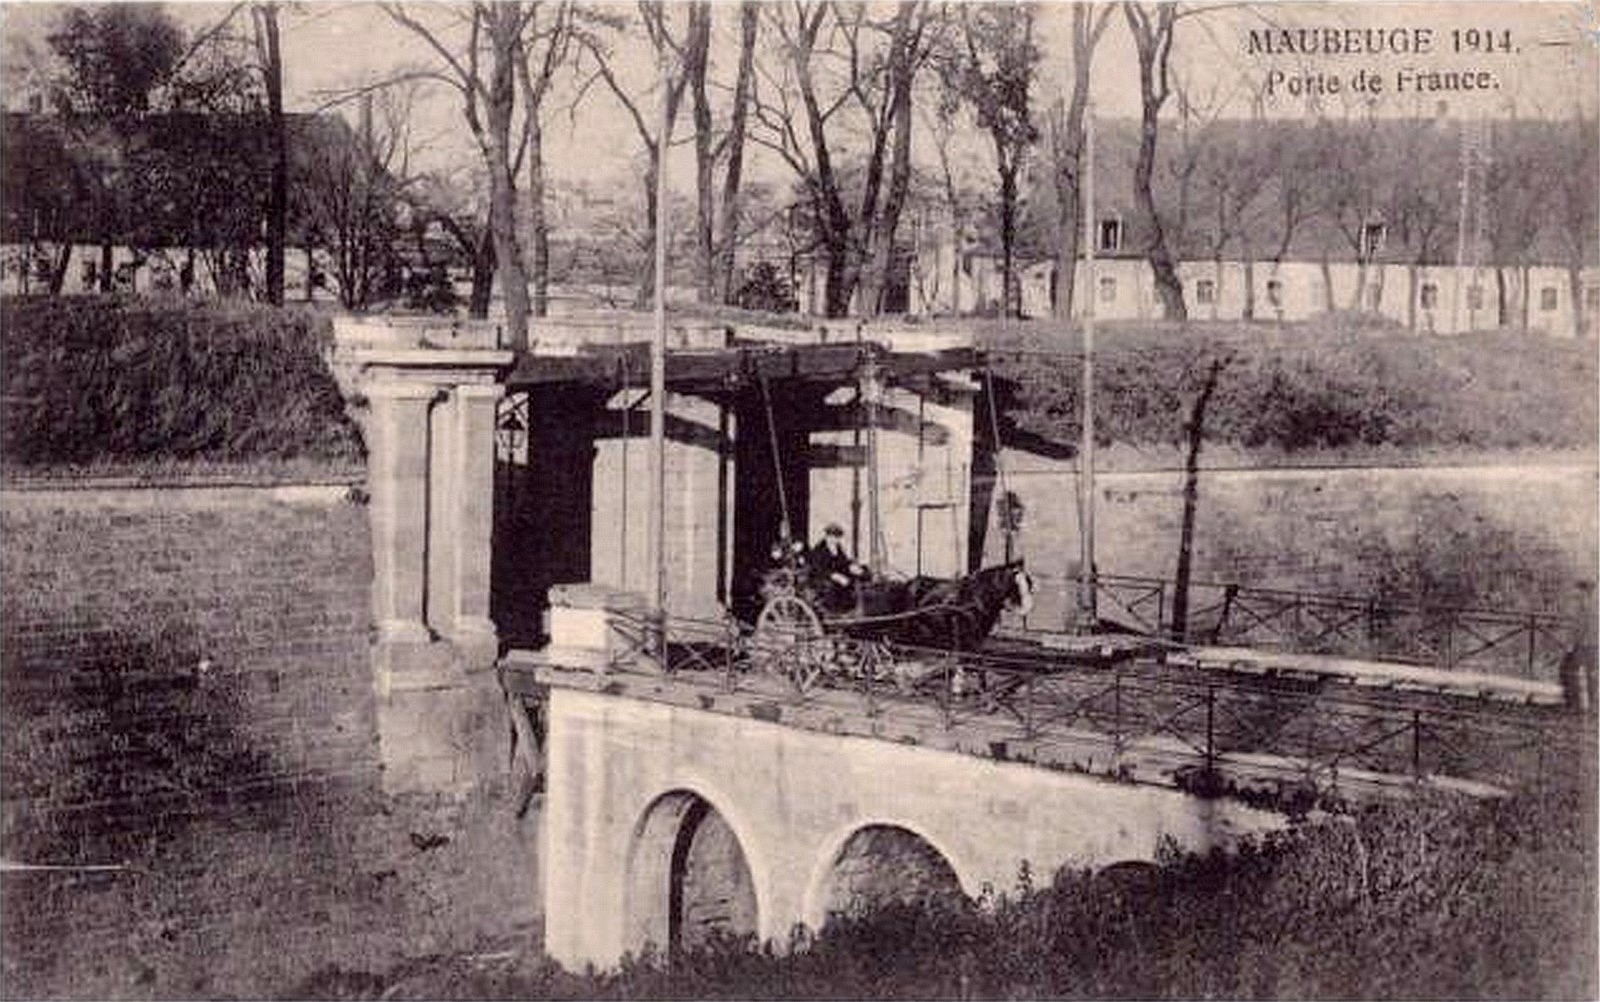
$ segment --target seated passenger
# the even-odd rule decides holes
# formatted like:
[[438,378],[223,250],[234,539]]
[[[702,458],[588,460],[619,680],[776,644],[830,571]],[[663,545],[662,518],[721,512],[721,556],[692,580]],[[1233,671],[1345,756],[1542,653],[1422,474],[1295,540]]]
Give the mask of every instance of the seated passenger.
[[866,568],[856,562],[844,546],[844,530],[836,522],[826,525],[822,539],[811,549],[808,560],[812,585],[825,608],[834,611],[848,610],[855,606],[855,584],[867,578]]

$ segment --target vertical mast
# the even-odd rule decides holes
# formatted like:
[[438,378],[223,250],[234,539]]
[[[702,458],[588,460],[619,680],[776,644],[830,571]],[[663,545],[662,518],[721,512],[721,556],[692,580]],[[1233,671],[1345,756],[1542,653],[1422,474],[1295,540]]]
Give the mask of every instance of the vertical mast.
[[656,218],[654,268],[655,283],[654,322],[651,346],[651,420],[649,541],[650,595],[649,610],[659,624],[664,614],[666,580],[664,526],[665,486],[665,367],[666,333],[665,300],[667,277],[666,261],[667,205],[666,164],[670,126],[668,111],[669,67],[667,46],[663,42],[658,55],[659,94],[656,163],[655,214]]
[[1080,537],[1081,547],[1077,621],[1080,629],[1092,628],[1097,619],[1096,590],[1094,567],[1095,439],[1093,392],[1095,316],[1098,291],[1095,251],[1095,202],[1094,198],[1095,124],[1094,108],[1090,103],[1085,114],[1085,155],[1084,182],[1079,209],[1083,218],[1086,273],[1086,308],[1083,320],[1082,432],[1079,456],[1080,510],[1081,514]]

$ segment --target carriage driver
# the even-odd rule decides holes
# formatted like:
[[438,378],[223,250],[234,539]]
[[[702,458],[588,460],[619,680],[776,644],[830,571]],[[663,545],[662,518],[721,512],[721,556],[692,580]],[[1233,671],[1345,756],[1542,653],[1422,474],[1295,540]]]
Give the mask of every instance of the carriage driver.
[[844,546],[844,530],[838,523],[829,523],[824,530],[822,538],[811,550],[808,558],[813,584],[828,607],[835,609],[852,607],[855,601],[854,584],[867,578],[867,569],[856,562]]

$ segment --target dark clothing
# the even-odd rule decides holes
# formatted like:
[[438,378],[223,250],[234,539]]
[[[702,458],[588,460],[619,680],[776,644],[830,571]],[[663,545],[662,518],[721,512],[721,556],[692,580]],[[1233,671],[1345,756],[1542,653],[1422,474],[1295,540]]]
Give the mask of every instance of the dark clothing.
[[807,560],[812,587],[818,600],[828,612],[842,612],[852,609],[855,604],[855,574],[852,569],[854,562],[850,555],[841,548],[836,552],[823,541],[816,544],[808,553]]
[[819,577],[828,577],[836,573],[842,575],[847,579],[851,577],[851,567],[854,562],[850,555],[841,548],[836,552],[827,546],[826,542],[819,542],[809,551],[808,564],[813,574]]

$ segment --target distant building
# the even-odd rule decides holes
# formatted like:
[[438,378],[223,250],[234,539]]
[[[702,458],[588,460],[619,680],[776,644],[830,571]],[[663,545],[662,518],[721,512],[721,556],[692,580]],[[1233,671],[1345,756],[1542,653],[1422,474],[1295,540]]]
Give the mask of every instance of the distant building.
[[[1571,336],[1581,323],[1589,337],[1600,331],[1600,270],[1595,241],[1596,156],[1594,122],[1512,121],[1467,127],[1445,120],[1385,120],[1308,124],[1276,121],[1214,121],[1187,131],[1168,126],[1158,148],[1156,196],[1191,320],[1296,321],[1337,310],[1369,314],[1414,330],[1445,333],[1502,326]],[[1148,321],[1164,316],[1132,190],[1137,123],[1099,122],[1094,237],[1097,262],[1093,289],[1081,260],[1075,272],[1072,314],[1082,317],[1092,300],[1097,318]],[[918,240],[910,277],[912,313],[959,315],[993,313],[1001,300],[1001,263],[993,235],[945,231],[935,240]],[[1026,316],[1051,316],[1060,289],[1053,260],[1032,257],[1016,262],[1021,312]],[[1588,199],[1587,222],[1570,208],[1573,197]]]

